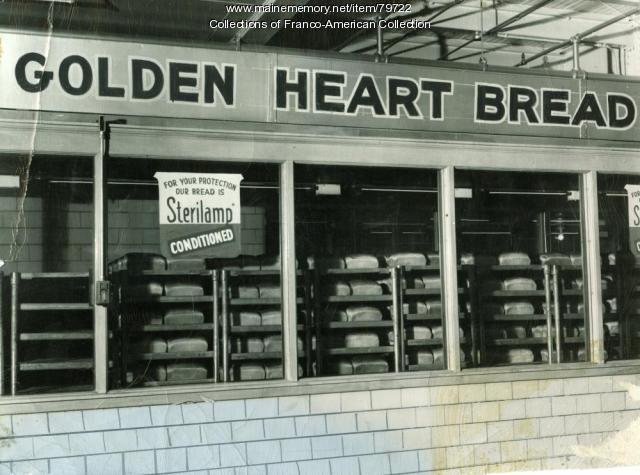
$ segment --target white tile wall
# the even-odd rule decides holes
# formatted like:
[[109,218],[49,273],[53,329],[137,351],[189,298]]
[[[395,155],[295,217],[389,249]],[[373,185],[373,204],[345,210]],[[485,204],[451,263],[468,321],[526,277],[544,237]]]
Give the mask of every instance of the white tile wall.
[[275,473],[330,474],[423,473],[440,470],[444,473],[484,473],[494,470],[538,469],[546,467],[578,467],[597,463],[574,457],[571,447],[577,444],[598,444],[640,417],[640,412],[616,386],[622,381],[638,381],[635,377],[572,380],[532,381],[358,392],[156,406],[7,416],[0,419],[8,437],[0,440],[0,473],[100,473],[97,468],[109,469],[105,473],[150,473],[267,474]]

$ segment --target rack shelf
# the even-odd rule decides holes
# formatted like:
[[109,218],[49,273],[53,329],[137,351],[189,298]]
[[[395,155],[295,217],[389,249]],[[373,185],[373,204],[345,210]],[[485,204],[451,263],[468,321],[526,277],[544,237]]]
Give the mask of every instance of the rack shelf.
[[20,371],[33,371],[56,370],[86,370],[93,369],[93,359],[75,359],[77,360],[69,359],[39,359],[37,360],[32,360],[20,362],[18,365]]
[[94,336],[94,332],[89,330],[82,330],[80,331],[56,332],[45,332],[23,333],[18,334],[21,341],[46,341],[69,340],[92,340]]
[[393,321],[382,321],[365,321],[343,322],[328,322],[323,325],[324,328],[328,329],[332,329],[339,330],[337,329],[348,330],[358,329],[377,328],[393,328]]
[[92,310],[93,306],[87,303],[21,303],[19,308],[23,311],[83,311]]
[[393,353],[394,349],[393,346],[379,346],[375,347],[349,348],[331,348],[326,350],[326,354],[333,356],[360,355],[371,354],[386,354]]
[[195,359],[212,358],[214,353],[211,351],[206,351],[202,352],[176,352],[154,353],[137,353],[130,356],[130,360],[143,360],[147,361],[156,360],[174,360]]

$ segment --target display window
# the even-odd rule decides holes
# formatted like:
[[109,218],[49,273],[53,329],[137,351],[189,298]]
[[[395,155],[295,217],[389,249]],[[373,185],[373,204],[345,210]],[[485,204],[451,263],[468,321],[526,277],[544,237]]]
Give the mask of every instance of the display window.
[[472,334],[476,336],[473,359],[481,366],[587,361],[582,252],[579,176],[574,174],[476,171],[456,169],[456,211],[457,247],[460,263],[466,271],[466,281],[460,283],[471,293]]
[[93,307],[91,292],[91,270],[93,263],[93,172],[91,159],[47,156],[23,156],[19,157],[4,157],[0,162],[0,252],[2,279],[0,306],[0,367],[1,393],[17,395],[67,391],[92,390],[94,381],[93,348],[94,344]]
[[315,357],[312,376],[344,375],[439,369],[445,368],[443,345],[444,327],[438,227],[438,195],[437,172],[430,170],[397,168],[295,165],[295,179],[296,253],[298,262],[307,268],[315,283],[311,305],[313,332],[311,347]]
[[108,202],[108,270],[115,297],[110,308],[110,327],[114,336],[109,350],[115,364],[109,381],[112,388],[196,383],[264,380],[283,378],[279,195],[279,166],[266,164],[186,161],[115,159],[109,161],[107,190]]
[[602,308],[604,328],[605,358],[610,360],[625,359],[635,359],[640,357],[640,326],[638,320],[640,314],[640,175],[624,175],[598,174],[598,202],[600,233]]

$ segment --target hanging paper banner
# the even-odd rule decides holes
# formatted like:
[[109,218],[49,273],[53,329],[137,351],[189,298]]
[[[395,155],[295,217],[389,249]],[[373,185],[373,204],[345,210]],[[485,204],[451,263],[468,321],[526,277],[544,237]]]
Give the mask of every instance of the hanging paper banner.
[[170,172],[158,172],[153,176],[158,180],[159,194],[159,210],[160,242],[162,254],[170,258],[214,257],[231,258],[239,255],[241,248],[241,219],[240,186],[243,176],[239,174],[209,174]]
[[629,240],[631,251],[635,256],[640,256],[640,185],[626,185],[625,188],[628,194],[629,229]]

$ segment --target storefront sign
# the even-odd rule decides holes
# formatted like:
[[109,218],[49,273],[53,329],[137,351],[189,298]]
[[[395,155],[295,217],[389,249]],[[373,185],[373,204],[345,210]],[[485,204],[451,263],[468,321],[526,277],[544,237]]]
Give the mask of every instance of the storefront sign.
[[640,141],[639,111],[640,83],[572,78],[568,76],[521,74],[515,72],[470,70],[449,67],[375,63],[367,60],[339,59],[270,53],[258,53],[7,33],[0,33],[3,54],[0,58],[1,108],[167,117],[434,131],[439,132],[502,134]]
[[159,196],[159,216],[161,253],[172,258],[211,257],[235,257],[240,254],[240,225],[241,221],[240,184],[243,178],[240,174],[217,174],[171,173],[158,172],[154,175],[158,182]]
[[629,226],[629,237],[630,249],[633,254],[640,257],[640,185],[628,185],[624,188],[627,190],[628,198]]

